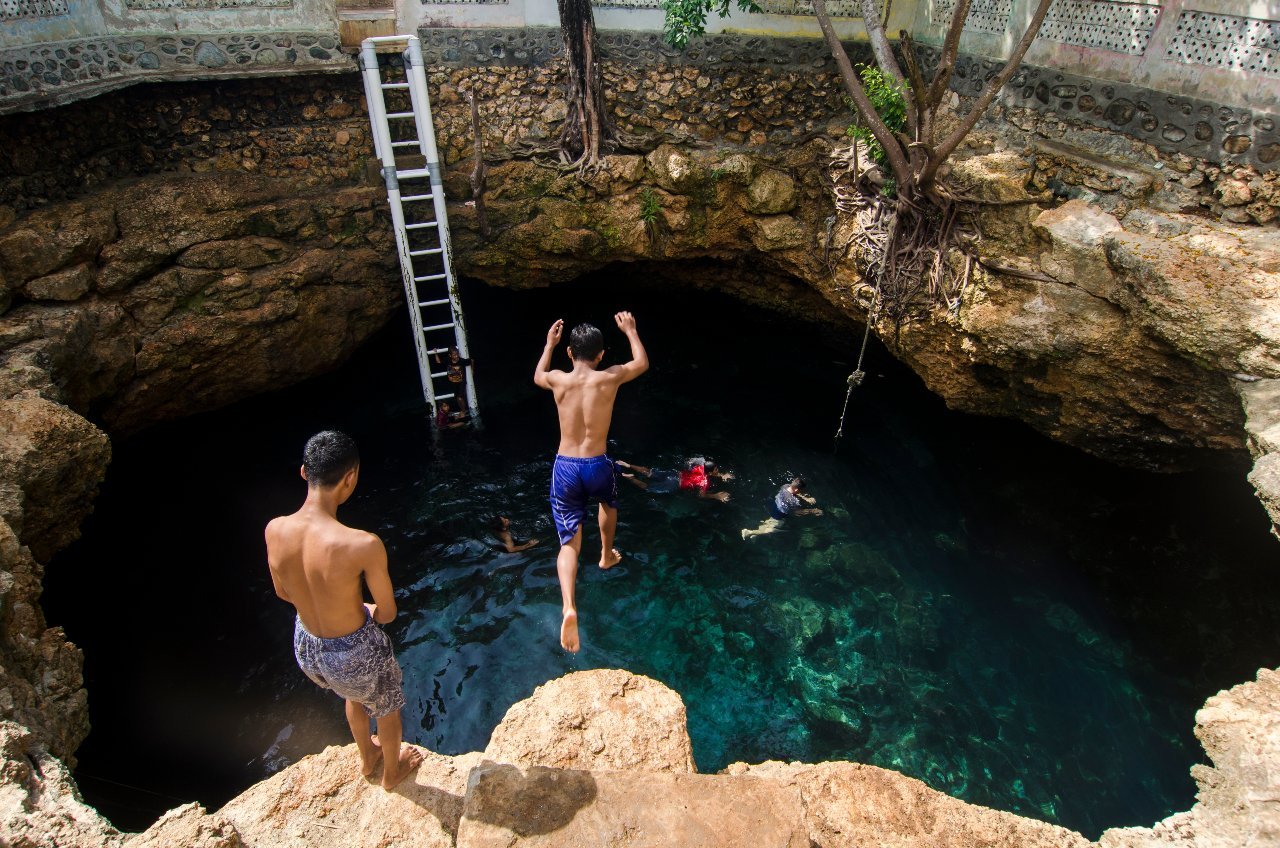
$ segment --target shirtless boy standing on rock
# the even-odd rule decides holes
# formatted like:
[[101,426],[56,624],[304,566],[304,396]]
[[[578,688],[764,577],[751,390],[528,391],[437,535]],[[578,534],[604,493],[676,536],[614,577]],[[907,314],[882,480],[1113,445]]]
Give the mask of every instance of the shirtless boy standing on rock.
[[[384,545],[376,535],[347,527],[336,519],[336,509],[350,497],[358,481],[359,457],[354,441],[344,434],[327,430],[312,437],[305,446],[302,475],[309,485],[306,500],[297,513],[272,519],[265,530],[268,563],[277,595],[297,608],[293,647],[299,666],[316,685],[331,689],[346,700],[345,714],[361,756],[361,774],[372,776],[380,754],[384,759],[381,782],[388,791],[412,773],[424,759],[413,746],[401,747],[402,674],[388,638],[379,625],[393,621],[397,613]],[[367,585],[374,604],[364,603],[362,584]],[[376,720],[378,736],[369,734],[369,716]]]
[[630,342],[632,361],[597,371],[604,354],[602,331],[590,324],[581,324],[571,331],[568,350],[574,368],[567,372],[550,369],[551,358],[563,332],[563,320],[556,320],[548,331],[546,345],[534,373],[534,384],[552,391],[558,408],[561,438],[552,473],[550,500],[561,547],[557,559],[557,571],[562,594],[563,614],[560,643],[568,651],[577,652],[580,647],[575,596],[576,575],[582,542],[582,527],[590,500],[598,500],[602,551],[599,565],[603,570],[618,564],[622,555],[612,546],[617,520],[616,480],[613,462],[605,454],[615,399],[620,385],[635,379],[648,369],[648,359],[631,313],[625,311],[615,314],[615,321]]

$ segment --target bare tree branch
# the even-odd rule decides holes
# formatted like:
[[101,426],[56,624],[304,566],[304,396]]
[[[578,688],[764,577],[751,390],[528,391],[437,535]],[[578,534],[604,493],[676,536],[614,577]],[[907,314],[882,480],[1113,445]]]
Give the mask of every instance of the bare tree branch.
[[876,111],[852,66],[843,46],[833,28],[827,13],[825,0],[812,0],[816,17],[828,47],[832,53],[846,90],[853,101],[858,113],[883,149],[899,186],[906,186],[910,184],[912,173],[908,162],[900,144]]
[[860,4],[864,23],[875,59],[881,69],[899,83],[904,83],[904,76],[895,58],[885,30],[877,0],[861,0]]
[[906,29],[899,32],[899,42],[902,48],[903,59],[907,69],[910,90],[914,108],[908,106],[908,116],[914,113],[917,119],[911,123],[912,137],[906,145],[908,154],[913,170],[916,170],[923,152],[923,145],[929,141],[923,138],[921,131],[925,126],[928,113],[927,104],[925,99],[926,87],[917,59],[913,41]]
[[930,105],[930,118],[935,113],[949,85],[958,52],[958,47],[964,24],[968,16],[971,0],[959,0],[956,5],[942,49],[937,69],[928,94],[927,101]]
[[990,81],[982,94],[955,130],[940,143],[920,174],[918,184],[922,188],[927,186],[933,181],[940,166],[974,127],[995,97],[1012,76],[1020,64],[1022,59],[1039,32],[1042,23],[1053,0],[1039,0],[1039,4],[1027,29],[1002,70]]

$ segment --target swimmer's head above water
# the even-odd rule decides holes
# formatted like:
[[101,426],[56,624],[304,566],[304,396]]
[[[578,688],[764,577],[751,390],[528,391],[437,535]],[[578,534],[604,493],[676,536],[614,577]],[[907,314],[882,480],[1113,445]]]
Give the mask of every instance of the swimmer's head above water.
[[597,364],[602,357],[604,351],[602,334],[599,328],[589,323],[582,323],[572,329],[569,339],[569,354],[573,360]]
[[354,441],[347,435],[338,431],[330,430],[314,434],[305,445],[301,473],[310,488],[328,489],[341,485],[354,489],[360,462],[358,451]]

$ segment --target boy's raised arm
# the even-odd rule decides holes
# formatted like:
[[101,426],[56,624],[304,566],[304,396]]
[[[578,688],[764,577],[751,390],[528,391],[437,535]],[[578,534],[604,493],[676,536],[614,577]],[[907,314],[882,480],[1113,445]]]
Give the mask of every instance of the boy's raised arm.
[[552,389],[549,379],[550,365],[555,346],[559,343],[563,328],[563,319],[557,319],[548,330],[547,339],[543,352],[536,366],[533,381],[538,386],[545,389]]
[[635,379],[647,371],[649,367],[649,362],[645,348],[639,337],[634,316],[629,311],[623,311],[615,314],[615,322],[628,338],[630,344],[632,358],[629,362],[616,366],[612,369],[620,376],[620,382],[624,383]]

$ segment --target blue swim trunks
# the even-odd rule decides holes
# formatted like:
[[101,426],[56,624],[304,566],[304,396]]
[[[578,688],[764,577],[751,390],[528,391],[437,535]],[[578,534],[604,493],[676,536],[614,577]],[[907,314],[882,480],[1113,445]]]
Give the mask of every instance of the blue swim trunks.
[[560,542],[563,546],[571,541],[584,521],[590,501],[597,500],[612,508],[617,508],[616,494],[617,490],[614,462],[605,455],[587,458],[569,457],[557,455],[553,466],[550,493],[552,512]]
[[312,681],[323,688],[330,689],[343,698],[359,703],[376,719],[400,710],[405,704],[402,686],[402,672],[394,655],[389,637],[368,615],[365,624],[353,633],[341,637],[323,638],[310,634],[299,619],[295,623],[294,644],[295,656],[299,666]]

